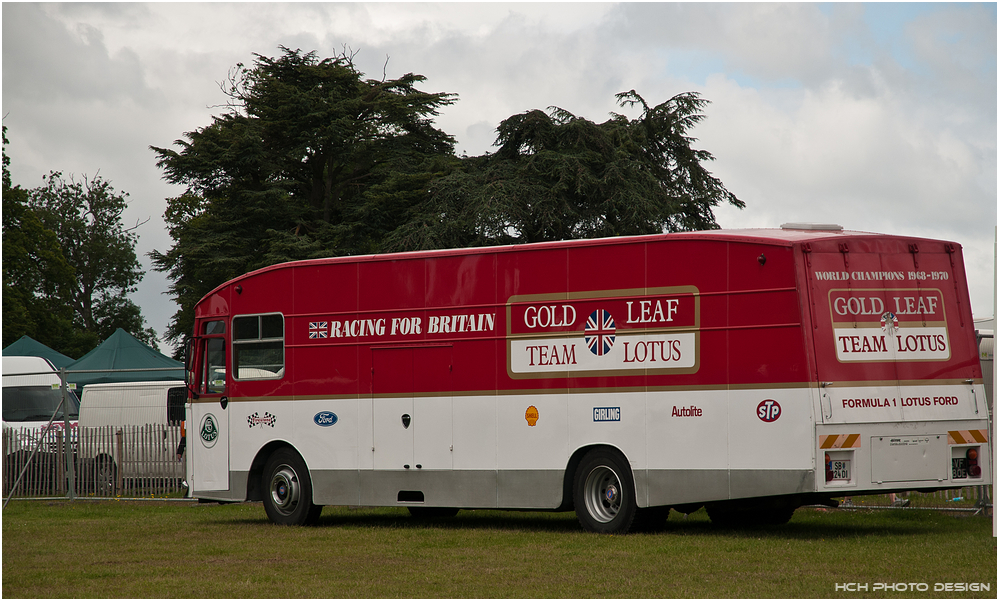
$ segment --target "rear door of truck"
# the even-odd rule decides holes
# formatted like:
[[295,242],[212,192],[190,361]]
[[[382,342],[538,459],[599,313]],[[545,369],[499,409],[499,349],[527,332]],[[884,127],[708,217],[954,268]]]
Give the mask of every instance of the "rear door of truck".
[[821,393],[822,423],[883,422],[981,418],[985,415],[984,399],[977,398],[974,381],[981,378],[961,256],[955,245],[946,242],[870,236],[826,240],[811,243],[806,264],[813,323],[815,359]]
[[970,459],[985,450],[988,428],[986,406],[960,249],[952,243],[868,235],[826,237],[803,245],[807,275],[816,374],[819,384],[821,416],[817,421],[817,449],[825,466],[825,488],[884,490],[969,483]]

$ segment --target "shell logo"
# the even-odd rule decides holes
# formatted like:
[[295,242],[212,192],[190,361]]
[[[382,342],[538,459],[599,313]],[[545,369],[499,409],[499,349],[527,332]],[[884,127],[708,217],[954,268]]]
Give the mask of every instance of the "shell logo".
[[539,418],[539,413],[537,408],[533,405],[528,407],[525,414],[525,418],[529,426],[535,426]]

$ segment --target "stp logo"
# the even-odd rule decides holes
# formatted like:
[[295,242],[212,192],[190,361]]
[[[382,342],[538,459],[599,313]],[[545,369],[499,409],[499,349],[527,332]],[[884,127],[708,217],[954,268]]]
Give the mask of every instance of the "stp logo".
[[773,422],[777,420],[781,413],[781,408],[777,401],[770,399],[768,399],[761,402],[757,407],[757,415],[763,422]]

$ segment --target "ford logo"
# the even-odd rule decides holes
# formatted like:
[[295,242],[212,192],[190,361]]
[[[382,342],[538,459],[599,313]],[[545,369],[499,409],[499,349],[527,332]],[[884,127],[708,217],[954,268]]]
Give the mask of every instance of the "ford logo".
[[337,423],[338,419],[337,415],[335,413],[328,411],[323,411],[318,413],[314,417],[314,422],[318,425],[324,427],[332,426]]

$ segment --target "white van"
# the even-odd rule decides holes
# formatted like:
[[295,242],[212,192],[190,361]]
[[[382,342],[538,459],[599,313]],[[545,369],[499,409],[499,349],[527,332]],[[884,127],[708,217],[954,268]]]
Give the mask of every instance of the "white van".
[[81,427],[116,426],[177,425],[184,420],[184,415],[187,392],[184,381],[157,381],[155,382],[140,382],[93,384],[87,385],[84,389],[79,414]]
[[91,384],[84,388],[79,412],[81,435],[80,456],[84,463],[94,461],[100,492],[107,492],[114,489],[119,481],[141,478],[168,478],[182,480],[185,476],[185,466],[177,457],[187,397],[187,390],[183,381],[158,381],[99,384]]
[[55,413],[55,418],[48,430],[48,434],[39,452],[55,452],[58,438],[57,433],[65,428],[65,417],[69,418],[72,440],[75,445],[75,432],[79,410],[79,400],[73,391],[69,390],[67,396],[68,407],[63,407],[56,413],[62,399],[59,376],[52,364],[46,358],[29,356],[4,356],[2,360],[2,422],[5,433],[5,455],[21,451],[32,452],[40,432],[44,431]]

